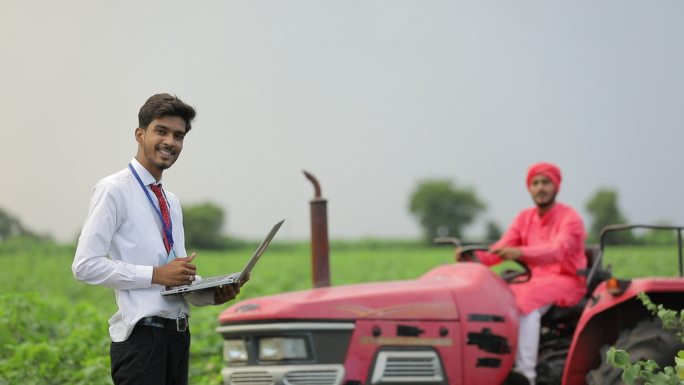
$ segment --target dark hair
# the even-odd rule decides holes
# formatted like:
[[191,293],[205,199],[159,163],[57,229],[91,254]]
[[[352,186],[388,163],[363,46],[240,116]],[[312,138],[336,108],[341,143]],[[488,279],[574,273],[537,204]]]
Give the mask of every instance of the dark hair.
[[186,133],[190,131],[192,121],[195,117],[196,113],[193,107],[185,103],[175,96],[165,93],[152,95],[140,109],[138,114],[139,128],[146,129],[151,122],[156,119],[168,116],[179,117],[185,121],[186,127]]

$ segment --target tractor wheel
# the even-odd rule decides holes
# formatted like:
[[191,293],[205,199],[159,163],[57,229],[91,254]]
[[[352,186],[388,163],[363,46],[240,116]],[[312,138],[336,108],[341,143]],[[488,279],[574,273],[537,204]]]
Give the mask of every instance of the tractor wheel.
[[[634,328],[622,331],[614,344],[615,348],[628,352],[632,361],[652,359],[661,367],[674,365],[674,358],[679,350],[683,349],[684,345],[678,339],[673,332],[664,330],[659,319],[655,318],[638,323]],[[601,348],[601,365],[596,369],[589,372],[586,378],[588,385],[622,385],[622,370],[613,367],[606,362],[606,353],[611,346],[607,345]]]

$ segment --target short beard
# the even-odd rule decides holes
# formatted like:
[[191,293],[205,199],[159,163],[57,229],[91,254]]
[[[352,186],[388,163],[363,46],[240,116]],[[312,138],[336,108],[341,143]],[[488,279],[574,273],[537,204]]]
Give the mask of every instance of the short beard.
[[543,210],[547,210],[552,207],[555,203],[555,194],[549,201],[542,203],[535,203],[538,209]]
[[161,163],[155,163],[155,165],[158,169],[163,170],[165,170],[169,168],[174,164],[169,165]]

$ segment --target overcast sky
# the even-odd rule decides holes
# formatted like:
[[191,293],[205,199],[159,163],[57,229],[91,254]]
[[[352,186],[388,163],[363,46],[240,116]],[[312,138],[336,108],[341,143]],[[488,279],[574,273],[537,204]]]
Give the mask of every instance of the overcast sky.
[[[586,218],[585,203],[598,188],[616,188],[624,213],[633,223],[665,220],[684,225],[682,161],[684,138],[684,0],[547,1],[307,0],[96,1],[0,0],[0,47],[1,165],[0,207],[18,216],[30,228],[66,241],[75,239],[86,216],[93,185],[102,177],[123,169],[137,151],[133,135],[139,107],[153,93],[170,92],[196,107],[198,115],[178,163],[164,174],[164,185],[186,204],[213,200],[228,211],[227,233],[259,239],[277,219],[288,218],[280,236],[304,240],[309,235],[308,202],[314,191],[300,170],[305,169],[317,176],[329,201],[329,226],[332,238],[381,237],[419,237],[419,227],[407,210],[409,195],[420,179],[450,178],[460,185],[474,187],[488,208],[481,220],[492,219],[506,227],[519,210],[532,204],[523,184],[528,165],[541,160],[557,163],[565,174],[559,200],[576,207]],[[484,232],[481,222],[467,231],[473,236]]]

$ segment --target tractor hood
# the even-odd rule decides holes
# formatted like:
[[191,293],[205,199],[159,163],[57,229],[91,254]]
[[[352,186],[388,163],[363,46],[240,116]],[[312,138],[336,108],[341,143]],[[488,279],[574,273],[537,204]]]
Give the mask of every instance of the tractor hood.
[[[238,302],[220,314],[219,319],[220,324],[275,320],[349,320],[354,319],[433,320],[459,320],[458,299],[460,294],[468,295],[475,300],[477,291],[481,290],[484,284],[493,280],[500,280],[488,269],[478,264],[468,263],[461,263],[441,266],[414,280],[383,282],[319,288],[251,299]],[[498,281],[494,286],[501,286]]]

